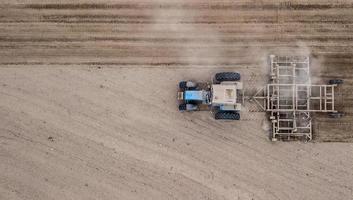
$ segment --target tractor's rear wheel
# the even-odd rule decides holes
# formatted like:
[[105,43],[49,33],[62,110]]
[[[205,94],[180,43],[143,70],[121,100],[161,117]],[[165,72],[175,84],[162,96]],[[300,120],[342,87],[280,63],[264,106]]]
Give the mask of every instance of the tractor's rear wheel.
[[220,73],[217,73],[215,76],[216,81],[220,82],[227,81],[239,81],[241,78],[240,74],[235,72],[224,72]]
[[232,112],[218,111],[215,115],[215,119],[218,120],[240,120],[240,114],[236,112]]

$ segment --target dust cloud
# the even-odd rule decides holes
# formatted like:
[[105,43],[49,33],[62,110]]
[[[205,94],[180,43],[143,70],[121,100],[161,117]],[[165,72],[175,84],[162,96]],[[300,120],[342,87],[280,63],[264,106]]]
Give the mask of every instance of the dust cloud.
[[[210,47],[209,44],[216,45],[221,45],[222,43],[218,33],[209,26],[205,25],[201,25],[195,26],[196,17],[199,17],[199,13],[183,9],[172,9],[168,10],[162,9],[156,9],[153,15],[152,24],[148,27],[151,32],[163,32],[165,37],[172,41],[176,40],[181,42],[177,45],[178,49],[173,52],[178,59],[178,63],[182,63],[186,65],[207,65],[211,66],[222,62],[221,58],[222,52]],[[184,0],[181,4],[189,2]]]

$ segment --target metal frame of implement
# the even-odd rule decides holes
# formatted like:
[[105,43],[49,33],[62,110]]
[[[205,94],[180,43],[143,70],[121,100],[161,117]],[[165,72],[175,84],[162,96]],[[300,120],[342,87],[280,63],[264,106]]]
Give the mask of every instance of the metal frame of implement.
[[335,87],[338,85],[315,85],[311,84],[310,73],[310,61],[308,56],[296,56],[286,57],[270,55],[270,64],[271,72],[270,76],[271,82],[264,87],[258,90],[255,95],[251,98],[262,110],[268,112],[270,115],[270,120],[272,123],[271,139],[276,142],[278,139],[285,140],[299,139],[312,140],[312,125],[311,112],[336,112],[334,103],[335,97]]

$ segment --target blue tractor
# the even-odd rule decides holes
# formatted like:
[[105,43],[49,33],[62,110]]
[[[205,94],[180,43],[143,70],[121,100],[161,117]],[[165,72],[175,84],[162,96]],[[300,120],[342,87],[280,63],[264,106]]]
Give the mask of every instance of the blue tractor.
[[216,120],[240,120],[240,114],[242,98],[242,82],[239,81],[241,77],[239,73],[233,72],[224,72],[216,74],[212,82],[203,82],[185,81],[181,81],[179,84],[178,100],[180,101],[179,108],[181,112],[201,111],[206,110],[212,111]]

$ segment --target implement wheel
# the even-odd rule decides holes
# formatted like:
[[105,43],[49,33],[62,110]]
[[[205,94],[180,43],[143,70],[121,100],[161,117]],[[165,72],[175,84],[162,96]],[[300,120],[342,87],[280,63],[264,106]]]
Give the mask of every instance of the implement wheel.
[[329,80],[329,84],[331,85],[338,84],[336,85],[343,84],[343,80],[339,79],[331,79],[333,80]]
[[341,112],[338,112],[334,113],[328,113],[328,116],[331,118],[342,118],[344,115],[345,114]]
[[227,81],[239,81],[241,78],[240,74],[235,72],[224,72],[220,73],[217,73],[215,76],[216,81],[220,82]]
[[218,120],[240,120],[240,114],[236,112],[231,112],[227,111],[229,112],[223,111],[218,111],[215,115],[215,119]]

